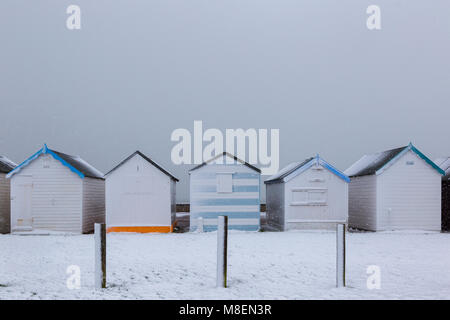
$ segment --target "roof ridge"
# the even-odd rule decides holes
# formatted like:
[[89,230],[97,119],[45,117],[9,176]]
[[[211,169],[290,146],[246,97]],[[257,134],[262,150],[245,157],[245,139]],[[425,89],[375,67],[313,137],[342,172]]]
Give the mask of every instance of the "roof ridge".
[[409,150],[413,152],[426,162],[441,174],[442,174],[442,170],[432,161],[422,153],[411,143],[406,146],[400,147],[370,154],[367,154],[363,156],[355,162],[348,168],[343,172],[350,177],[354,177],[378,174],[382,173],[386,169],[390,163]]
[[395,148],[392,148],[387,150],[375,152],[374,153],[364,154],[366,156],[374,155],[376,154],[380,154],[402,149],[402,150],[409,147],[409,145],[404,146]]
[[136,155],[138,155],[158,169],[165,174],[174,180],[178,182],[179,180],[167,170],[159,164],[154,161],[149,157],[139,150],[136,150],[123,160],[120,162],[105,174],[105,176],[109,174],[118,168],[126,162]]
[[88,177],[96,179],[104,179],[103,173],[97,169],[85,160],[79,156],[74,156],[48,148],[45,143],[44,146],[31,156],[19,164],[15,169],[8,173],[7,178],[9,178],[22,168],[26,166],[33,161],[43,154],[50,154],[54,158],[59,161],[65,166],[69,168],[72,172],[76,173],[80,178]]
[[[268,184],[282,182],[286,182],[290,180],[284,180],[293,174],[298,170],[305,168],[305,169],[297,174],[300,174],[306,170],[307,170],[312,166],[317,164],[323,167],[331,172],[340,178],[348,182],[350,181],[349,177],[339,170],[330,164],[324,159],[317,154],[316,156],[307,158],[302,161],[291,163],[284,167],[274,175],[270,177],[263,183]],[[288,167],[296,163],[291,169]]]
[[189,173],[202,167],[208,164],[221,156],[228,156],[236,161],[237,161],[246,166],[258,172],[259,173],[261,173],[261,169],[260,169],[253,165],[239,158],[235,155],[230,153],[227,151],[223,151],[221,152],[207,160],[196,166],[188,171]]

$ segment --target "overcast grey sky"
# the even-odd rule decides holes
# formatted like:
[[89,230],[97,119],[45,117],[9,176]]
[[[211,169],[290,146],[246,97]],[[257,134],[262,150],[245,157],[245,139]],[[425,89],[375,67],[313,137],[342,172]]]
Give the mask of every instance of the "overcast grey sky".
[[[180,178],[176,196],[180,202],[188,200],[188,166],[176,166],[171,163],[170,152],[174,144],[169,138],[175,128],[193,129],[193,120],[203,120],[204,128],[280,128],[280,166],[318,153],[343,171],[363,154],[413,143],[431,158],[450,155],[449,103],[450,79],[450,0],[337,1],[333,0],[95,0],[1,0],[0,5],[0,153],[19,163],[46,143],[58,151],[79,155],[105,173],[136,149],[140,149]],[[370,31],[366,28],[366,7],[372,4],[380,5],[382,30]],[[70,31],[66,27],[66,9],[71,3],[81,6],[81,30]]]

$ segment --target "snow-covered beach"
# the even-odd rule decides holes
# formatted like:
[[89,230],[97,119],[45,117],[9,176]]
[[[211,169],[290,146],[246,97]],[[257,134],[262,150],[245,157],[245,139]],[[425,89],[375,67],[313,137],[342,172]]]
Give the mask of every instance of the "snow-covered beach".
[[[107,290],[94,290],[94,235],[66,235],[58,234],[25,236],[0,234],[0,299],[450,299],[450,233],[409,232],[347,233],[347,288],[335,288],[335,233],[322,231],[256,232],[230,231],[229,236],[229,250],[228,289],[215,288],[217,233],[127,234],[107,234]],[[369,265],[378,265],[381,272],[381,288],[369,290],[366,284],[368,275],[366,271]],[[81,271],[81,289],[68,289],[66,283],[69,276],[66,272],[69,265],[78,265]]]

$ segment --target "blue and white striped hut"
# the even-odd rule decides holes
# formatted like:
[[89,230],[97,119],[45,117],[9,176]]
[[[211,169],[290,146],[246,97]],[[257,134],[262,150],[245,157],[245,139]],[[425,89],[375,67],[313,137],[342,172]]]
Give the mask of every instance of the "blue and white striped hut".
[[256,231],[260,229],[260,169],[249,164],[226,152],[224,152],[189,171],[190,177],[190,230],[195,231],[202,228],[204,232],[217,230],[217,218],[220,214],[228,216],[228,228],[237,230]]

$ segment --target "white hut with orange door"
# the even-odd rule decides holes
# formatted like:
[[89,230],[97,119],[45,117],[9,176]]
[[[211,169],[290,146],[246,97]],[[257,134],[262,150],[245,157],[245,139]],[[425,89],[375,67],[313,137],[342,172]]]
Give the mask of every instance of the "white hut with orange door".
[[172,232],[175,225],[176,217],[176,204],[175,200],[177,179],[166,170],[148,157],[139,151],[136,151],[120,163],[106,174],[106,223],[108,232]]

